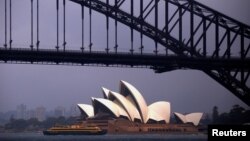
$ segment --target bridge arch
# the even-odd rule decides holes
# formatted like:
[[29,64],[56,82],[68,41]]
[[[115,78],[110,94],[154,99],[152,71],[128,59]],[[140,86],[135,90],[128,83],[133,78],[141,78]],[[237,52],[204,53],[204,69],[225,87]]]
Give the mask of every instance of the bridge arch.
[[[111,18],[112,18],[141,33],[164,46],[172,51],[177,55],[188,58],[192,57],[203,58],[207,57],[206,55],[206,51],[202,54],[198,51],[196,51],[194,41],[193,42],[194,35],[191,36],[187,44],[183,43],[182,40],[178,40],[165,31],[166,29],[161,30],[152,25],[148,23],[140,17],[135,17],[117,7],[107,4],[99,0],[70,0],[92,9]],[[189,11],[190,13],[191,21],[194,15],[201,17],[202,21],[198,26],[199,28],[202,24],[204,25],[203,30],[204,33],[200,36],[199,41],[203,38],[204,34],[212,23],[215,24],[216,36],[219,36],[219,26],[226,29],[229,33],[231,32],[235,33],[235,38],[239,35],[244,43],[244,38],[250,39],[250,27],[229,17],[203,5],[195,1],[191,0],[185,0],[183,4],[179,3],[179,1],[171,0],[165,0],[168,2],[178,7],[179,10],[179,19],[176,21],[181,24],[182,19],[181,18],[183,12]],[[246,84],[250,74],[250,67],[247,71],[247,75],[245,75],[245,70],[227,70],[226,68],[214,69],[216,70],[200,69],[205,73],[230,91],[240,99],[246,103],[246,104],[250,105],[250,89]],[[225,52],[223,56],[219,56],[219,51],[221,43],[227,35],[225,33],[221,41],[219,38],[221,37],[216,37],[216,48],[212,56],[213,57],[220,57],[224,58],[227,54],[230,58],[230,45]],[[245,49],[241,42],[240,57],[242,60],[246,59],[248,53],[250,49],[250,45]],[[164,68],[153,68],[158,72],[165,72],[169,69],[162,67]],[[198,28],[194,29],[191,25],[191,34],[195,33]],[[236,78],[239,73],[240,75],[240,79]],[[206,21],[210,21],[208,25],[206,25]],[[178,13],[178,10],[177,10],[175,14]],[[124,0],[118,2],[124,2]],[[228,40],[231,42],[231,39]],[[191,44],[189,47],[189,43]]]
[[122,23],[127,26],[130,27],[139,32],[142,32],[143,34],[151,39],[156,41],[165,47],[169,49],[178,55],[182,55],[184,51],[191,51],[183,45],[177,40],[171,36],[153,26],[145,21],[133,16],[132,16],[128,13],[114,6],[109,5],[103,2],[98,0],[94,1],[84,0],[69,0],[83,5],[85,5],[84,6],[92,9],[104,15],[108,15],[111,18],[115,19],[121,23]]

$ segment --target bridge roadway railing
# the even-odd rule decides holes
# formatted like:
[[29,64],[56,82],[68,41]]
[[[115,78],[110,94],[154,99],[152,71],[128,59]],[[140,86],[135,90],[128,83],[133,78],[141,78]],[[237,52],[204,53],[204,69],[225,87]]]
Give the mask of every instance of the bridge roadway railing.
[[67,51],[52,49],[38,49],[15,48],[10,49],[0,48],[0,60],[4,62],[9,61],[16,62],[49,63],[62,64],[66,64],[91,65],[121,66],[134,67],[142,67],[154,69],[157,73],[157,69],[166,68],[170,70],[181,69],[194,69],[201,70],[206,69],[211,70],[215,70],[222,67],[226,68],[231,69],[243,68],[247,70],[250,69],[250,58],[243,61],[238,58],[231,58],[231,60],[226,59],[222,58],[214,58],[210,57],[202,58],[197,58],[175,55],[166,55],[160,54],[156,55],[152,53],[144,53],[142,54],[138,53],[130,54],[132,53],[121,52],[117,53],[113,52],[97,51],[92,51],[66,50]]

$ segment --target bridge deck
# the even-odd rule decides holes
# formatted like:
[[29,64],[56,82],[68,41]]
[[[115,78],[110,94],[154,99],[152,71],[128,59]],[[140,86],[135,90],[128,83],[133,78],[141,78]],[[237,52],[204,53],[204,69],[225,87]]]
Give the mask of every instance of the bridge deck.
[[248,70],[250,69],[250,58],[242,60],[238,58],[225,59],[221,58],[203,57],[202,58],[181,56],[173,55],[164,55],[146,54],[116,53],[108,52],[87,51],[65,50],[67,51],[52,49],[43,49],[35,50],[18,48],[14,48],[10,49],[0,48],[0,60],[5,62],[9,61],[14,63],[15,62],[24,62],[37,63],[41,62],[45,63],[66,64],[92,65],[120,66],[135,67],[143,67],[155,69],[156,71],[162,69],[172,70],[179,69],[189,69],[210,70],[217,69],[223,67],[232,70],[239,68],[242,68]]

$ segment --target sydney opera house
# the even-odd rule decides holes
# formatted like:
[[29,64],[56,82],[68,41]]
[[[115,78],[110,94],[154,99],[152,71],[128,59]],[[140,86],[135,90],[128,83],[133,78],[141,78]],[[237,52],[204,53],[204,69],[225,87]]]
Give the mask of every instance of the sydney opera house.
[[102,88],[104,98],[92,98],[92,105],[84,104],[77,104],[81,112],[81,122],[86,126],[97,126],[102,129],[107,131],[109,133],[153,133],[176,132],[185,132],[189,133],[198,132],[198,128],[199,122],[203,114],[201,113],[193,113],[185,115],[175,112],[173,114],[176,120],[172,123],[170,123],[171,111],[171,104],[166,101],[159,101],[148,105],[142,95],[134,86],[129,83],[125,81],[120,81],[120,88],[119,93],[110,90],[106,88]]

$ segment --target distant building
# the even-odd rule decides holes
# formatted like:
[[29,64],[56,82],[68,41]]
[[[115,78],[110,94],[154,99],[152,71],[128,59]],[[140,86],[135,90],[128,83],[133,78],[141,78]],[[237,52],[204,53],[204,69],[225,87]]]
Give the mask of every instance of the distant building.
[[45,120],[45,116],[46,108],[42,106],[41,107],[37,107],[35,111],[35,117],[40,121],[41,121]]
[[36,114],[35,110],[28,110],[27,113],[27,119],[34,118],[36,118]]
[[55,117],[61,117],[61,116],[65,117],[66,116],[65,111],[66,111],[65,107],[60,106],[56,108],[54,112]]
[[67,116],[71,117],[75,117],[79,116],[80,112],[77,106],[73,105],[72,105],[69,110],[69,114],[68,112],[69,115]]
[[17,106],[17,113],[16,118],[19,119],[27,119],[27,106],[23,104],[21,104]]

